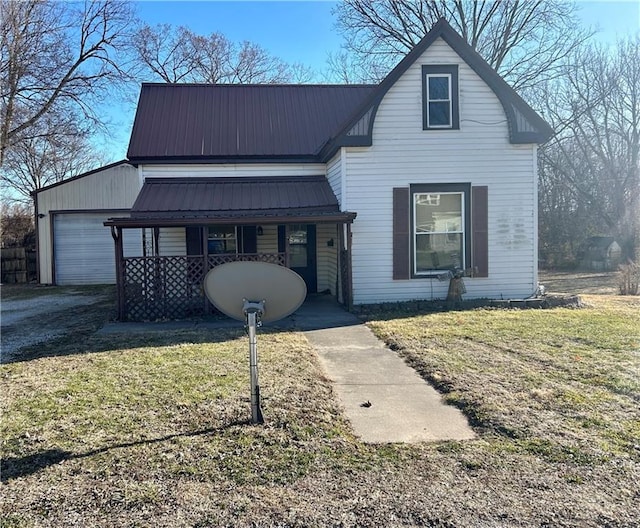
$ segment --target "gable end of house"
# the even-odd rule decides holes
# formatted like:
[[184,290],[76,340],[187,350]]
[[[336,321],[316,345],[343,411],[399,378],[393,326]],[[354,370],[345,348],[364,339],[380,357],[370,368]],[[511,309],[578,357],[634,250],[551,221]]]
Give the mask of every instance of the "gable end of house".
[[507,119],[509,134],[509,141],[513,144],[542,144],[552,137],[554,131],[502,78],[444,19],[440,19],[427,34],[385,78],[346,122],[337,134],[325,143],[319,153],[320,160],[326,161],[334,155],[340,147],[353,146],[371,146],[373,127],[378,108],[385,95],[396,82],[422,55],[438,38],[442,38],[482,79],[497,96],[504,110]]

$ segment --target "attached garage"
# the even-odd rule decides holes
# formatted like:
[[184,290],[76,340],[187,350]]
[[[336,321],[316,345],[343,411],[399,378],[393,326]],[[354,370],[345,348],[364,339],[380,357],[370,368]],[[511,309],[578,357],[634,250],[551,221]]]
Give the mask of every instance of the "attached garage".
[[[35,194],[38,267],[39,282],[43,284],[75,285],[92,284],[115,284],[115,248],[110,229],[102,225],[109,217],[127,217],[141,187],[139,171],[126,161],[121,161],[38,190]],[[124,240],[124,255],[133,256],[140,255],[142,250],[140,230],[130,230]]]
[[[55,283],[59,285],[116,284],[114,243],[109,229],[102,224],[110,217],[121,215],[122,211],[105,212],[98,213],[53,213],[53,247]],[[140,254],[142,243],[140,230],[129,230],[124,237],[124,256],[135,256]]]

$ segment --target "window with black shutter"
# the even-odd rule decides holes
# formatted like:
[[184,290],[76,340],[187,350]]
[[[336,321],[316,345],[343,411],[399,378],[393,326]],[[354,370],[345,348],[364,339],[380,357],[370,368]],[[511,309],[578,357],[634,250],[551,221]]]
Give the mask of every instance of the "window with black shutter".
[[398,280],[413,278],[427,278],[439,275],[448,270],[471,270],[476,277],[488,277],[488,237],[487,186],[474,187],[468,184],[415,184],[407,188],[393,188],[393,279]]

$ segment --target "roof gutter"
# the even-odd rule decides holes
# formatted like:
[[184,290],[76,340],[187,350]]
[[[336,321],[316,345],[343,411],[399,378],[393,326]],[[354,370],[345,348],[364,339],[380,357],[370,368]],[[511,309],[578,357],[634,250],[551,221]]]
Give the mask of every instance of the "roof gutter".
[[358,214],[354,212],[338,212],[333,214],[317,215],[285,215],[263,216],[227,217],[163,218],[111,218],[104,222],[106,227],[139,228],[164,227],[176,227],[199,226],[212,224],[223,225],[265,225],[311,223],[329,223],[352,224]]

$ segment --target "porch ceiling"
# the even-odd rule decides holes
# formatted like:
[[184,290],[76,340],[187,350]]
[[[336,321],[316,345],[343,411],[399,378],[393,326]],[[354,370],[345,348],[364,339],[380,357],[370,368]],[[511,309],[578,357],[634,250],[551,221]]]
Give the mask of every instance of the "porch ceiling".
[[340,211],[338,202],[324,175],[315,176],[258,178],[164,178],[146,180],[132,208],[130,218],[112,218],[104,224],[127,227],[175,226],[207,223],[260,224],[277,223],[313,223],[324,222],[351,223],[356,215],[352,213]]

